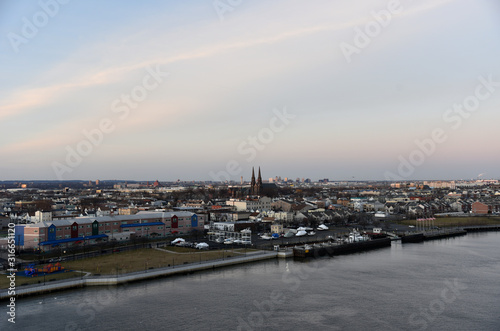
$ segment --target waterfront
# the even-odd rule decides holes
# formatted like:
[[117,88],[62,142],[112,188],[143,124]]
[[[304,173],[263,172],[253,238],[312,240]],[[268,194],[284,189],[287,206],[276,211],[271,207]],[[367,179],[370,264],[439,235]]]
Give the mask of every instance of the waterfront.
[[500,247],[500,233],[469,233],[467,236],[415,244],[392,243],[392,247],[363,253],[308,261],[276,260],[226,268],[114,287],[88,288],[18,299],[16,324],[13,328],[4,316],[0,322],[0,329],[75,330],[95,329],[97,325],[100,330],[129,329],[169,329],[173,330],[208,329],[214,330],[235,329],[240,326],[242,330],[258,329],[289,330],[301,329],[312,330],[422,330],[498,330],[500,326],[500,267],[498,251]]

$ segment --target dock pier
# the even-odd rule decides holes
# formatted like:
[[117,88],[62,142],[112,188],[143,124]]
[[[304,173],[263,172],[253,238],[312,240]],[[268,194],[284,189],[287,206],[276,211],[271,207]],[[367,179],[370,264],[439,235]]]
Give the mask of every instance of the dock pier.
[[462,229],[456,230],[450,230],[442,231],[444,230],[436,231],[431,231],[423,232],[401,236],[401,243],[417,243],[432,240],[462,236],[466,235],[468,232]]
[[297,246],[293,248],[293,253],[294,257],[304,258],[307,257],[316,257],[328,255],[331,256],[355,253],[365,251],[391,246],[391,238],[385,238],[383,239],[375,239],[373,240],[342,244],[328,243],[312,245]]
[[500,229],[500,225],[485,225],[483,226],[480,225],[476,226],[470,226],[462,227],[463,230],[467,232],[474,232],[493,231],[499,231]]

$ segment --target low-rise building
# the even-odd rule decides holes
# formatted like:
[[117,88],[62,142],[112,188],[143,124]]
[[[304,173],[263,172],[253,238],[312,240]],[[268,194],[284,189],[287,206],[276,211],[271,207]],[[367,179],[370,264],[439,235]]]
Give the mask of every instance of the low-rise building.
[[36,211],[34,217],[31,217],[32,222],[36,223],[43,222],[52,221],[52,217],[53,217],[52,211]]
[[136,237],[145,237],[149,238],[160,237],[165,237],[172,234],[186,234],[194,230],[204,231],[205,215],[181,211],[179,212],[140,212],[134,215],[126,215],[95,217],[79,217],[71,219],[54,220],[50,222],[42,222],[20,226],[16,226],[16,245],[21,246],[25,249],[38,248],[49,250],[53,247],[87,244],[95,244],[122,233],[134,233]]
[[275,233],[279,234],[283,233],[284,229],[283,231],[283,224],[280,224],[276,223],[271,225],[271,233],[273,234]]
[[495,203],[483,202],[475,201],[477,202],[472,203],[472,213],[477,214],[487,214],[496,213],[500,212],[500,205],[499,203]]
[[243,200],[235,199],[231,199],[226,202],[227,205],[235,207],[237,211],[267,211],[271,210],[271,199],[268,197],[260,197],[258,198],[248,198]]

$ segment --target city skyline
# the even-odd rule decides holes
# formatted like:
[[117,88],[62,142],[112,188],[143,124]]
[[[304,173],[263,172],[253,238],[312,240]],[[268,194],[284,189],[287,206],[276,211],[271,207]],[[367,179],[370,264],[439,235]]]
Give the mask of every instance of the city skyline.
[[252,166],[262,166],[262,178],[281,177],[342,180],[434,180],[488,178],[500,178],[500,153],[494,148],[500,119],[500,63],[498,4],[491,0],[472,2],[461,0],[421,1],[363,1],[355,4],[321,1],[312,4],[298,1],[256,2],[199,1],[192,4],[150,1],[137,4],[110,1],[105,3],[50,1],[3,2],[0,17],[0,57],[4,74],[0,79],[0,156],[0,180],[157,179],[161,181],[190,180],[249,179]]

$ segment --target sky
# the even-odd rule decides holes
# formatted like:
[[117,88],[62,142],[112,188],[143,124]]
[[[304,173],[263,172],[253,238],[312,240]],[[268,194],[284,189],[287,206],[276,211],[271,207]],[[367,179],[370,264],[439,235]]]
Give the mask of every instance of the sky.
[[154,180],[249,180],[252,167],[261,167],[263,178],[280,177],[340,180],[404,180],[449,179],[500,178],[500,60],[500,4],[494,0],[409,0],[371,1],[301,0],[105,1],[52,0],[30,1],[0,1],[0,180],[104,180],[109,179]]

